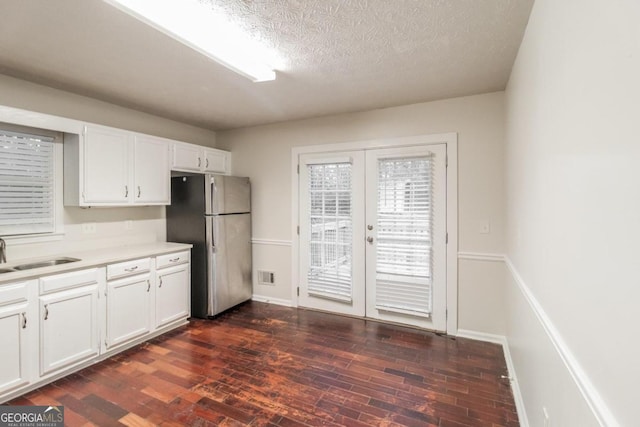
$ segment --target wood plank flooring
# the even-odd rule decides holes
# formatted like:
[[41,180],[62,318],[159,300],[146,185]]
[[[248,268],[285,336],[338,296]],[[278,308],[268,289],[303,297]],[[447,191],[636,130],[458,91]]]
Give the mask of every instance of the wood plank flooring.
[[131,426],[300,426],[519,426],[509,383],[500,377],[507,374],[501,346],[465,339],[454,339],[423,331],[310,311],[249,302],[211,321],[194,320],[188,325],[14,400],[8,404],[31,405],[64,405],[66,425]]

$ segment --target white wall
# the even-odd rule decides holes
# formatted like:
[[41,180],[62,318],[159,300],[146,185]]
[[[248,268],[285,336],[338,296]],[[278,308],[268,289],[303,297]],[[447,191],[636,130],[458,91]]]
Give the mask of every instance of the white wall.
[[[59,90],[0,75],[0,105],[131,130],[208,146],[215,146],[215,132],[199,128]],[[71,207],[64,207],[64,222],[65,234],[63,240],[34,244],[15,244],[9,241],[7,245],[9,261],[32,257],[89,249],[166,240],[164,207],[152,207],[83,209]],[[96,222],[96,234],[82,234],[81,224],[87,222]],[[126,221],[131,221],[133,229],[125,229]]]
[[[548,408],[553,426],[595,426],[597,418],[590,412],[575,382],[566,381],[567,375],[575,373],[586,397],[606,425],[637,425],[637,385],[640,378],[640,345],[636,339],[640,293],[640,267],[638,245],[640,238],[640,147],[638,127],[640,118],[640,3],[635,0],[537,0],[506,92],[506,121],[507,243],[509,259],[540,309],[536,314],[529,303],[525,303],[513,277],[507,281],[508,337],[531,425],[542,425],[542,405]],[[568,361],[568,368],[562,364],[561,355]],[[541,333],[543,324],[549,332]]]
[[[254,293],[271,299],[291,301],[291,248],[281,243],[291,241],[291,149],[296,146],[343,142],[436,133],[458,132],[459,182],[459,250],[463,252],[503,253],[504,204],[503,193],[503,92],[356,113],[338,115],[221,132],[217,134],[218,147],[233,151],[233,174],[250,176],[253,184],[253,237],[259,241],[254,247],[254,268],[276,271],[276,287],[255,285]],[[503,275],[496,272],[495,262],[460,260],[459,307],[465,310],[459,314],[459,328],[498,334],[505,333],[502,301]],[[491,234],[479,234],[482,221],[490,221]],[[483,304],[478,304],[477,295],[482,295]]]

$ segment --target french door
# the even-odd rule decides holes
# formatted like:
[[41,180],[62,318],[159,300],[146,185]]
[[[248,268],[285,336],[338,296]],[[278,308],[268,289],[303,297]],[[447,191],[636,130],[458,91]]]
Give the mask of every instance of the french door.
[[441,331],[446,331],[446,143],[409,147],[300,155],[299,208],[300,233],[299,256],[299,306],[405,324]]

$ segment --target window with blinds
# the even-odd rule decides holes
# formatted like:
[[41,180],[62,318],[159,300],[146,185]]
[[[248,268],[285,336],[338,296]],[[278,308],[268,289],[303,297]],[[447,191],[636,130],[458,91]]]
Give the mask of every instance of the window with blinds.
[[352,298],[352,263],[351,259],[352,231],[352,165],[347,163],[308,165],[310,207],[309,211],[310,227],[310,263],[308,273],[308,294],[341,301],[350,302]]
[[24,133],[8,131],[0,129],[0,236],[48,233],[55,231],[54,187],[54,138]]
[[378,164],[377,238],[376,309],[415,315],[429,316],[432,311],[432,239],[433,217],[432,194],[433,168],[433,156],[422,157],[379,159]]

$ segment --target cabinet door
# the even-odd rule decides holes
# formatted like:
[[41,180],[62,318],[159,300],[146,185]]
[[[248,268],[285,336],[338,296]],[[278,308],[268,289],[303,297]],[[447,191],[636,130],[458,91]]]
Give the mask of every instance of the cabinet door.
[[2,345],[0,345],[0,395],[26,384],[29,382],[30,374],[28,367],[28,358],[31,352],[27,350],[28,342],[27,336],[34,327],[27,323],[27,303],[0,308],[0,337],[2,337]]
[[228,165],[228,157],[229,153],[220,150],[204,149],[204,159],[205,157],[204,171],[210,173],[229,174]]
[[158,270],[157,275],[156,304],[156,327],[161,327],[181,318],[187,318],[190,314],[190,264],[184,264],[179,266]]
[[201,172],[203,165],[202,150],[200,146],[184,143],[174,143],[173,148],[173,152],[171,168],[173,170],[197,172]]
[[146,274],[107,283],[107,315],[106,344],[108,349],[127,342],[150,332],[151,322],[150,314],[151,302],[151,284],[150,275]]
[[135,135],[134,150],[134,203],[141,204],[170,204],[170,175],[169,152],[168,142],[164,140],[146,136]]
[[87,126],[84,134],[83,173],[83,200],[84,204],[108,205],[122,205],[128,202],[132,193],[129,176],[130,166],[130,138],[129,133],[115,129]]
[[98,284],[56,293],[40,297],[40,363],[41,375],[45,375],[96,356],[99,350],[98,323]]

